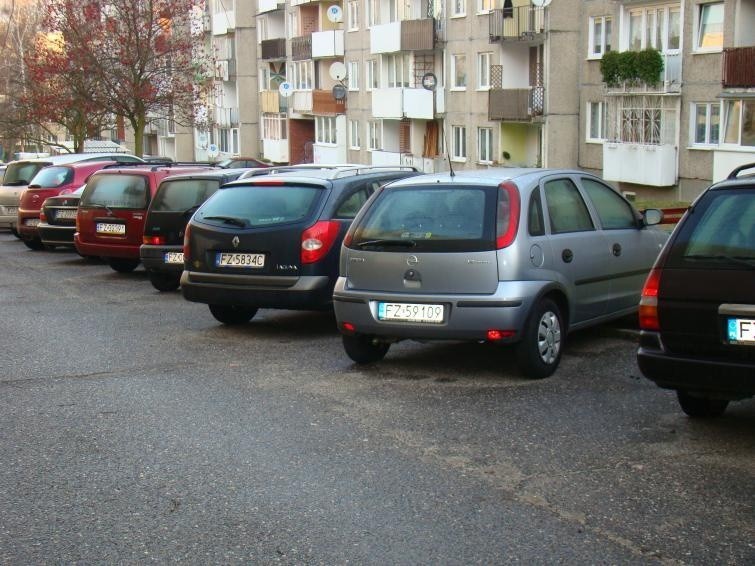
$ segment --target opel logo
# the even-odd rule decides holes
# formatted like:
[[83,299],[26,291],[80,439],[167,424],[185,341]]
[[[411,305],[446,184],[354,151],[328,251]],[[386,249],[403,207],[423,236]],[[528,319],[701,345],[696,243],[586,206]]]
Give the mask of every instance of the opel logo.
[[407,257],[406,264],[410,266],[417,265],[419,261],[417,256],[415,255],[411,255]]
[[236,248],[239,246],[240,241],[238,237],[239,236],[234,236],[232,240],[233,247]]

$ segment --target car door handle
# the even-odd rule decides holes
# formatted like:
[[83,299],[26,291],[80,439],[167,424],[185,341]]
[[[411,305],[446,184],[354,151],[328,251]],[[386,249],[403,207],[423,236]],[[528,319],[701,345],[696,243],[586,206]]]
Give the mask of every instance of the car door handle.
[[562,252],[562,260],[566,263],[570,263],[573,259],[573,254],[572,250],[568,249],[564,249]]
[[622,248],[620,244],[616,243],[614,243],[612,248],[612,252],[615,257],[619,257],[620,256],[622,252]]

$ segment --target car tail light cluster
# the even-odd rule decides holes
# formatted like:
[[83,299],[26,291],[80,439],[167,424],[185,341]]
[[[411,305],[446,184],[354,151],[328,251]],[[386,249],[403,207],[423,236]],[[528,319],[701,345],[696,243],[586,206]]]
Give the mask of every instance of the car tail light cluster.
[[502,249],[511,245],[515,240],[518,228],[520,212],[520,200],[518,188],[513,182],[508,181],[503,183],[499,187],[501,192],[498,203],[496,224],[497,228],[496,239],[496,249]]
[[303,232],[301,238],[301,264],[310,264],[319,261],[326,256],[336,240],[340,231],[340,224],[336,221],[320,221],[315,224]]
[[40,210],[39,217],[40,222],[44,222],[45,223],[47,222],[47,218],[46,215],[43,210]]
[[144,234],[143,239],[143,243],[146,245],[166,245],[166,240],[165,236],[161,235],[153,235],[149,236]]
[[190,223],[186,225],[186,227],[184,236],[183,247],[184,263],[188,263],[190,256],[190,239],[191,225]]
[[639,305],[639,325],[642,330],[660,330],[658,311],[658,294],[661,276],[661,270],[658,268],[653,268],[649,274],[643,288]]

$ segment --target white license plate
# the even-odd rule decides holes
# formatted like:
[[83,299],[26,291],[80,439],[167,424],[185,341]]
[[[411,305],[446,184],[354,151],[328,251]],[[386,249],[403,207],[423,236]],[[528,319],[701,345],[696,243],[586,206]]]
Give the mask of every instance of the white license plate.
[[250,268],[260,268],[264,267],[265,261],[265,254],[241,253],[217,253],[216,258],[216,266],[221,267]]
[[39,218],[29,218],[24,221],[24,225],[34,227],[40,223]]
[[124,235],[126,232],[126,228],[125,224],[118,224],[100,223],[96,223],[96,232],[106,234],[113,234]]
[[387,302],[378,302],[378,319],[390,321],[419,322],[424,323],[441,324],[444,319],[444,306],[436,304],[391,303]]
[[16,215],[18,212],[18,207],[17,207],[7,206],[9,207],[5,207],[6,214],[9,215]]
[[165,252],[164,255],[164,263],[169,264],[184,264],[184,254],[181,252]]
[[75,219],[77,215],[77,211],[75,209],[71,210],[65,209],[63,210],[58,210],[55,214],[55,219]]
[[727,339],[731,343],[755,345],[755,319],[735,318],[728,318],[727,325]]

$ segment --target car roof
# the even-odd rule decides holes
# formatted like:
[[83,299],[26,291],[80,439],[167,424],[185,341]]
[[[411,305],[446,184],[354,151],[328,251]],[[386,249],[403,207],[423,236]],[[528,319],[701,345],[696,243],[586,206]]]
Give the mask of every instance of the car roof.
[[127,155],[131,157],[137,157],[126,153],[119,154],[118,153],[79,153],[55,155],[47,157],[27,159],[18,160],[12,163],[28,162],[31,163],[47,163],[53,165],[69,164],[86,160],[91,161],[96,160],[93,158],[100,158],[103,160],[112,160],[112,157],[116,155]]
[[257,175],[240,178],[226,186],[253,184],[265,184],[274,181],[299,182],[310,182],[315,179],[325,181],[333,181],[337,179],[358,177],[363,178],[380,177],[387,174],[403,172],[407,173],[418,172],[415,168],[407,166],[375,166],[359,164],[341,164],[337,165],[319,164],[274,167],[261,169]]
[[161,182],[185,179],[221,179],[228,177],[233,177],[234,179],[243,173],[249,170],[248,168],[232,168],[230,169],[215,169],[199,170],[189,173],[182,173],[168,176]]
[[471,170],[463,170],[453,173],[449,171],[439,173],[411,176],[391,183],[391,187],[400,187],[431,184],[436,183],[471,183],[494,186],[506,181],[520,181],[520,185],[548,176],[559,174],[568,175],[578,174],[594,177],[594,175],[585,171],[573,169],[545,168],[524,168],[492,167],[483,169]]
[[[719,190],[737,187],[746,188],[755,188],[755,163],[749,163],[737,167],[730,172],[727,178],[712,185],[707,190]],[[746,171],[750,169],[754,170],[750,173],[740,174],[744,171]]]
[[204,171],[217,170],[208,165],[204,165],[200,164],[194,165],[181,164],[180,166],[173,166],[173,164],[155,164],[143,163],[127,164],[117,163],[111,167],[105,168],[97,172],[99,174],[138,174],[143,175],[155,172],[175,171],[177,173],[188,173],[194,171]]

